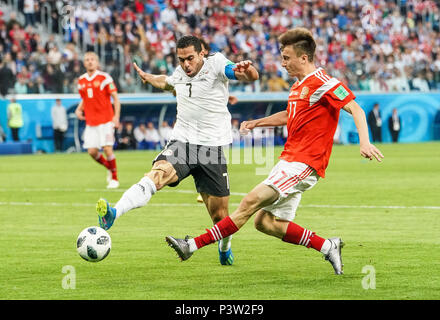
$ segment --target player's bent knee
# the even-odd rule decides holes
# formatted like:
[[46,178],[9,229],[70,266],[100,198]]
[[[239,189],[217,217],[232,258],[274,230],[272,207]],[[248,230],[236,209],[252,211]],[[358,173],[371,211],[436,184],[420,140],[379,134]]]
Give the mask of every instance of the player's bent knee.
[[244,197],[240,203],[239,208],[240,206],[241,211],[246,212],[247,212],[252,215],[253,214],[259,209],[261,208],[261,204],[262,200],[257,193],[250,193],[246,196]]
[[103,149],[103,151],[107,158],[108,157],[113,155],[113,147],[111,146],[104,146]]
[[262,218],[260,214],[257,214],[255,217],[254,222],[254,226],[258,231],[262,232],[264,226]]
[[264,233],[267,229],[271,219],[270,218],[266,212],[262,210],[260,210],[256,215],[254,221],[254,227],[259,231]]
[[177,173],[172,164],[166,161],[159,161],[154,164],[152,170],[146,174],[155,184],[158,191],[165,186],[169,184],[177,181],[178,179]]
[[94,159],[96,159],[99,154],[99,150],[94,148],[91,148],[87,150],[88,154]]

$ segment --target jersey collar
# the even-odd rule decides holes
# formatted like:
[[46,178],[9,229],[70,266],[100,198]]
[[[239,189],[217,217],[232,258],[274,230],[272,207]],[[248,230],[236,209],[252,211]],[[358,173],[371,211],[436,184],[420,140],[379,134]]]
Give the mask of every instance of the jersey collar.
[[86,71],[86,75],[85,77],[87,81],[91,81],[98,75],[99,71],[100,70],[96,70],[90,77],[89,75]]
[[304,81],[311,76],[315,74],[321,70],[323,69],[320,67],[319,66],[316,70],[306,75],[301,81],[297,81],[297,83],[295,83],[295,86],[298,87],[302,84],[303,84]]

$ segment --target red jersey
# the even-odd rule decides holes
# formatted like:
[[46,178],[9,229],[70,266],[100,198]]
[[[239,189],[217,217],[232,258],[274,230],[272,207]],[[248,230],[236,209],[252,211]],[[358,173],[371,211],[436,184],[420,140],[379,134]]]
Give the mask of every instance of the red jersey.
[[355,98],[354,94],[343,84],[338,80],[326,74],[323,69],[319,68],[312,73],[308,75],[301,81],[297,81],[292,87],[289,95],[287,108],[288,118],[287,126],[288,134],[284,149],[279,158],[289,162],[301,162],[306,164],[315,169],[319,176],[324,177],[332,149],[334,134],[338,124],[340,109]]
[[114,116],[114,112],[111,100],[111,93],[117,91],[116,87],[111,76],[104,72],[97,70],[94,74],[90,76],[86,73],[79,77],[78,84],[78,90],[83,102],[84,112],[86,120],[86,124],[90,126],[95,126],[112,121]]

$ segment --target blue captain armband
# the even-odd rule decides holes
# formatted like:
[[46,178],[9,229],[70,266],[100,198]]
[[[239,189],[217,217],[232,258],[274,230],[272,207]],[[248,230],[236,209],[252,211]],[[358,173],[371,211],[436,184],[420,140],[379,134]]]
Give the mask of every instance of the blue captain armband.
[[235,68],[236,64],[232,63],[230,63],[225,66],[225,74],[228,79],[233,80],[237,80],[237,79],[235,75],[235,71],[232,69]]

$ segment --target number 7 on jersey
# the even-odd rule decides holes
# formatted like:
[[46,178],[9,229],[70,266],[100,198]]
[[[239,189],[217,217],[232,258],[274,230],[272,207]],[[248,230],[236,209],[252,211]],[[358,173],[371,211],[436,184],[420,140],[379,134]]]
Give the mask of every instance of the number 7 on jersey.
[[192,83],[186,83],[186,86],[189,86],[189,97],[191,97],[192,93]]

